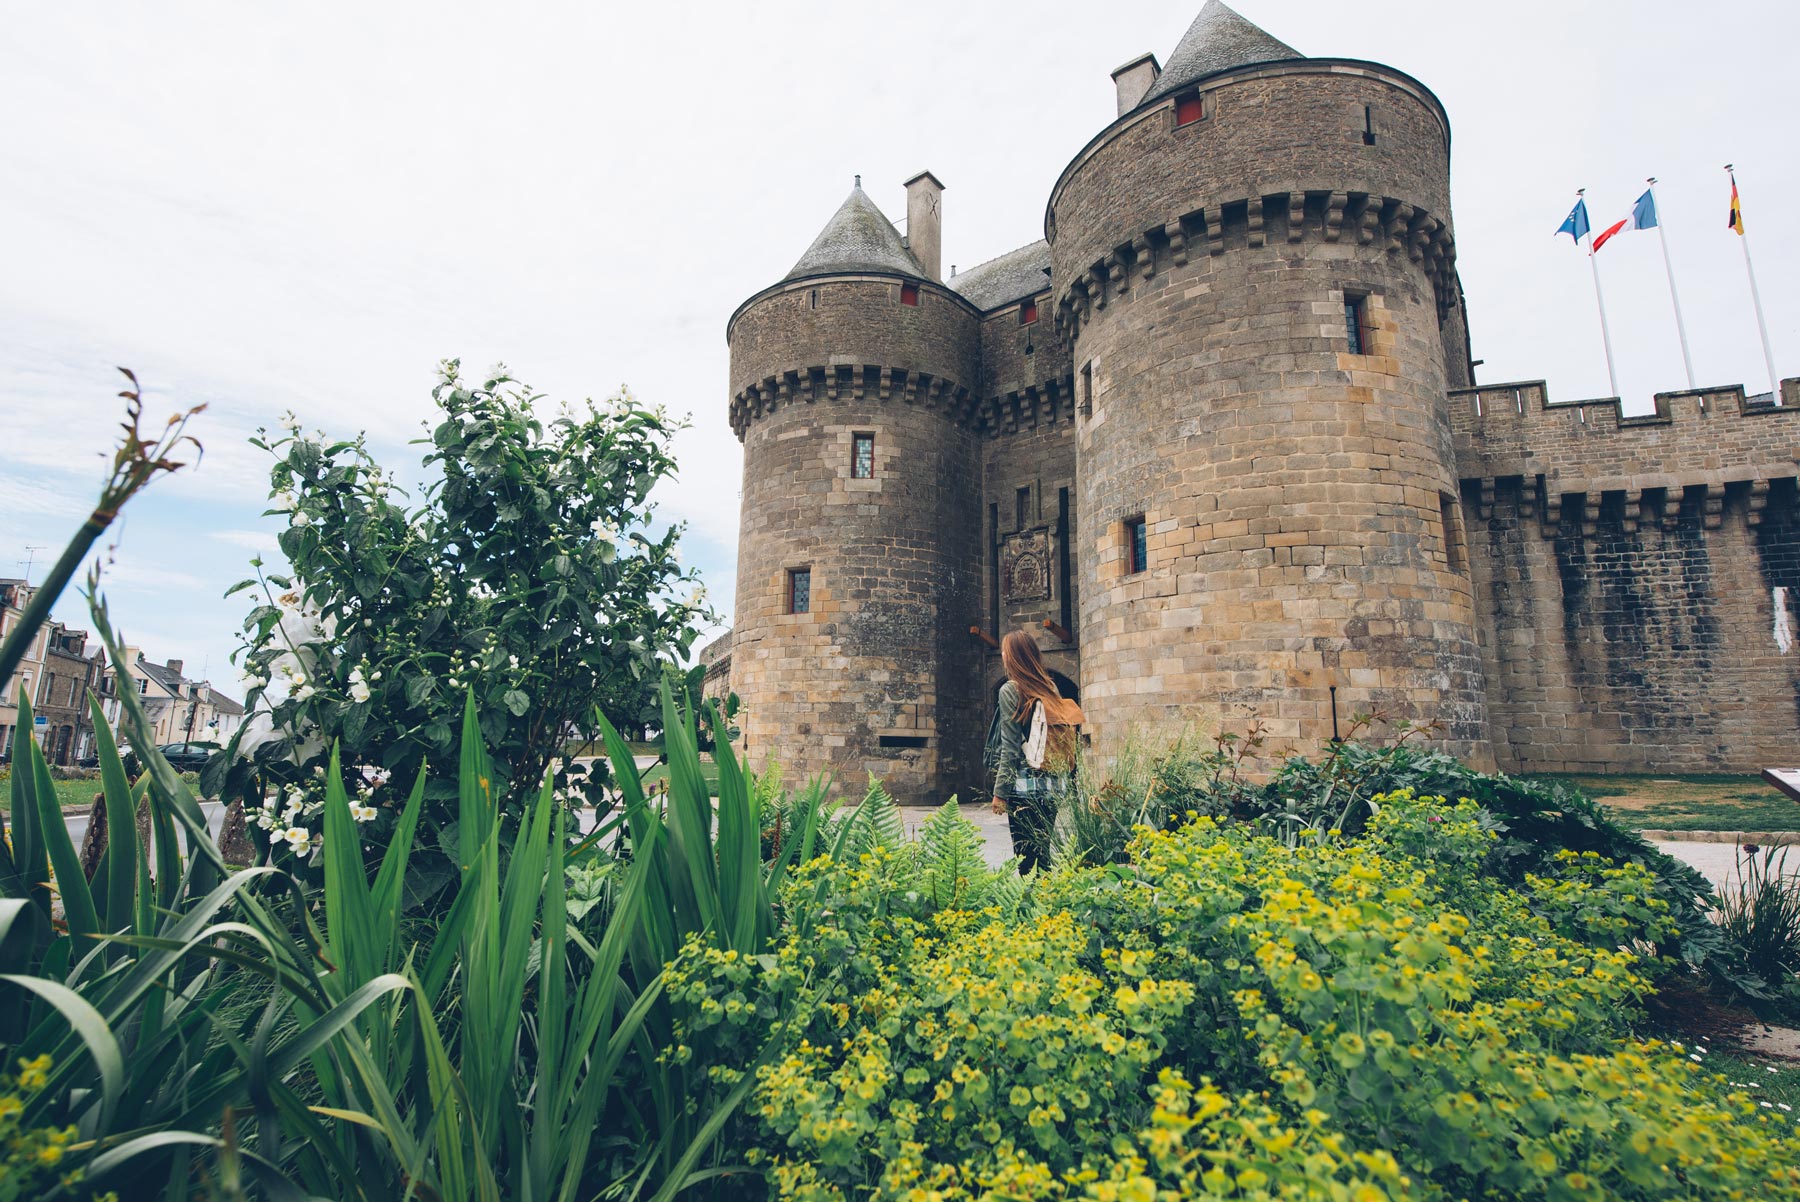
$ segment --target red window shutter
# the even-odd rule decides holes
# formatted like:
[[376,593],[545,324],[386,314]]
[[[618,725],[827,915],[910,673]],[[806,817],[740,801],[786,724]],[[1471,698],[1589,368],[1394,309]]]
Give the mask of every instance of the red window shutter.
[[1036,300],[1027,300],[1020,307],[1020,325],[1035,323],[1038,316]]
[[919,302],[919,290],[916,284],[907,283],[902,285],[901,292],[901,304],[909,306],[917,306]]
[[1175,124],[1180,127],[1200,120],[1203,115],[1202,99],[1199,94],[1193,94],[1177,98],[1175,113]]

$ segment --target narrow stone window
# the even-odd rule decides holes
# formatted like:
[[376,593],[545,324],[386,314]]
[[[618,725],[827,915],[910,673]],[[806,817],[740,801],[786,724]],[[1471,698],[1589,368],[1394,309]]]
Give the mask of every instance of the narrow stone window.
[[1368,344],[1369,327],[1367,321],[1366,297],[1346,292],[1344,296],[1344,314],[1350,354],[1360,355],[1369,353]]
[[901,303],[906,306],[916,307],[919,303],[919,290],[917,284],[909,283],[903,283],[901,287]]
[[1091,361],[1082,366],[1080,376],[1079,408],[1083,416],[1091,416],[1093,403],[1093,390],[1092,367]]
[[858,479],[871,479],[873,475],[873,433],[853,433],[852,477]]
[[1020,530],[1025,529],[1030,518],[1031,500],[1031,490],[1029,486],[1017,488],[1015,499],[1016,516],[1015,529]]
[[1143,514],[1126,519],[1124,526],[1127,550],[1127,574],[1139,574],[1147,569],[1148,556],[1147,543],[1147,524]]
[[1201,120],[1204,115],[1202,96],[1197,91],[1177,97],[1175,108],[1175,124],[1177,128],[1195,123]]
[[787,612],[791,614],[805,614],[810,612],[810,567],[792,569],[788,570]]
[[1019,310],[1019,325],[1028,325],[1036,322],[1038,318],[1037,302],[1033,299],[1021,303]]
[[816,310],[818,307],[819,293],[817,288],[809,290],[809,308]]
[[1440,512],[1442,535],[1447,568],[1452,572],[1460,574],[1466,570],[1466,556],[1456,498],[1448,492],[1440,492]]
[[1363,110],[1364,116],[1364,130],[1362,136],[1364,145],[1371,146],[1376,145],[1376,136],[1372,126],[1372,106],[1365,105]]

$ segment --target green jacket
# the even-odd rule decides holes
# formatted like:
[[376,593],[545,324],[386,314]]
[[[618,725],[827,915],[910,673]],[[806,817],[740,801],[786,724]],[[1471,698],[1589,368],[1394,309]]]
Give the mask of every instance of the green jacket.
[[1000,685],[984,751],[984,764],[996,775],[992,794],[1005,798],[1015,793],[1010,783],[1027,770],[1022,747],[1028,731],[1014,716],[1018,705],[1019,695],[1016,686],[1009,680]]

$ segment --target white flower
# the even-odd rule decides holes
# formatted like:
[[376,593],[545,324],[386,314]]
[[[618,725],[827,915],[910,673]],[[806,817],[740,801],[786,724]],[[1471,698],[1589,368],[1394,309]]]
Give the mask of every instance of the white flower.
[[613,542],[617,539],[618,531],[616,527],[604,517],[598,517],[591,523],[590,528],[595,537],[607,542]]
[[487,371],[484,378],[489,385],[511,378],[507,366],[502,362],[495,362]]
[[303,827],[294,826],[281,831],[279,837],[287,842],[291,850],[298,854],[303,854],[311,847],[312,835],[310,831]]
[[376,818],[377,811],[374,806],[365,804],[350,805],[351,816],[359,823],[364,823]]
[[316,688],[310,684],[303,684],[293,694],[294,700],[303,703],[309,700],[316,695]]
[[517,670],[519,667],[519,660],[517,655],[509,655],[509,665],[513,670]]
[[446,358],[439,363],[436,370],[437,383],[441,385],[454,384],[457,379],[460,364],[459,360]]
[[703,604],[707,595],[705,587],[696,584],[689,604],[697,607]]
[[271,501],[271,507],[280,512],[295,512],[298,503],[294,493],[287,489],[282,489],[273,494]]
[[1696,1062],[1700,1062],[1703,1058],[1697,1054],[1690,1054],[1689,1059]]
[[291,525],[295,527],[305,527],[310,525],[312,521],[309,515],[302,511],[295,511],[290,520]]
[[351,683],[348,690],[349,695],[354,702],[359,704],[367,702],[371,695],[368,685],[360,681]]

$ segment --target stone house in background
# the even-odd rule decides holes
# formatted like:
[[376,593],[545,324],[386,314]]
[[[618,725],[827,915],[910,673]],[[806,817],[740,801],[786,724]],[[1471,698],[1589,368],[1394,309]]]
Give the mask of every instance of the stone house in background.
[[[11,677],[0,684],[0,760],[10,761],[18,734],[18,700],[21,695],[35,707],[39,688],[44,676],[45,654],[49,641],[49,631],[41,629],[26,651],[24,658]],[[34,591],[25,580],[14,578],[0,578],[0,638],[4,638],[21,619]]]
[[982,741],[1000,674],[998,638],[1025,629],[1079,692],[1096,750],[1116,750],[1134,731],[1262,729],[1260,767],[1326,746],[1363,711],[1435,726],[1436,745],[1477,765],[1515,772],[1751,771],[1792,756],[1800,718],[1800,379],[1756,397],[1731,384],[1657,394],[1653,414],[1624,416],[1618,397],[1555,402],[1543,381],[1477,385],[1450,209],[1450,118],[1425,83],[1382,63],[1301,54],[1218,1],[1209,0],[1164,65],[1147,53],[1115,70],[1116,111],[1064,168],[1043,206],[1043,238],[961,272],[941,270],[942,182],[926,171],[906,182],[906,235],[857,186],[787,274],[746,299],[729,318],[729,423],[745,447],[734,631],[708,649],[708,684],[740,695],[747,752],[853,783],[872,771],[908,802],[982,794]]
[[183,676],[184,660],[172,659],[158,665],[144,658],[139,647],[129,646],[124,649],[128,674],[136,684],[141,701],[155,730],[157,745],[179,742],[226,742],[244,721],[244,711],[241,703],[214,688],[208,681],[194,681]]
[[[104,654],[87,650],[88,631],[70,629],[57,622],[46,623],[43,674],[33,703],[37,714],[43,719],[40,745],[49,764],[69,767],[90,754],[93,747],[93,718],[87,697],[106,679]],[[117,721],[116,698],[110,697],[110,687],[107,698],[113,705],[112,720]]]

